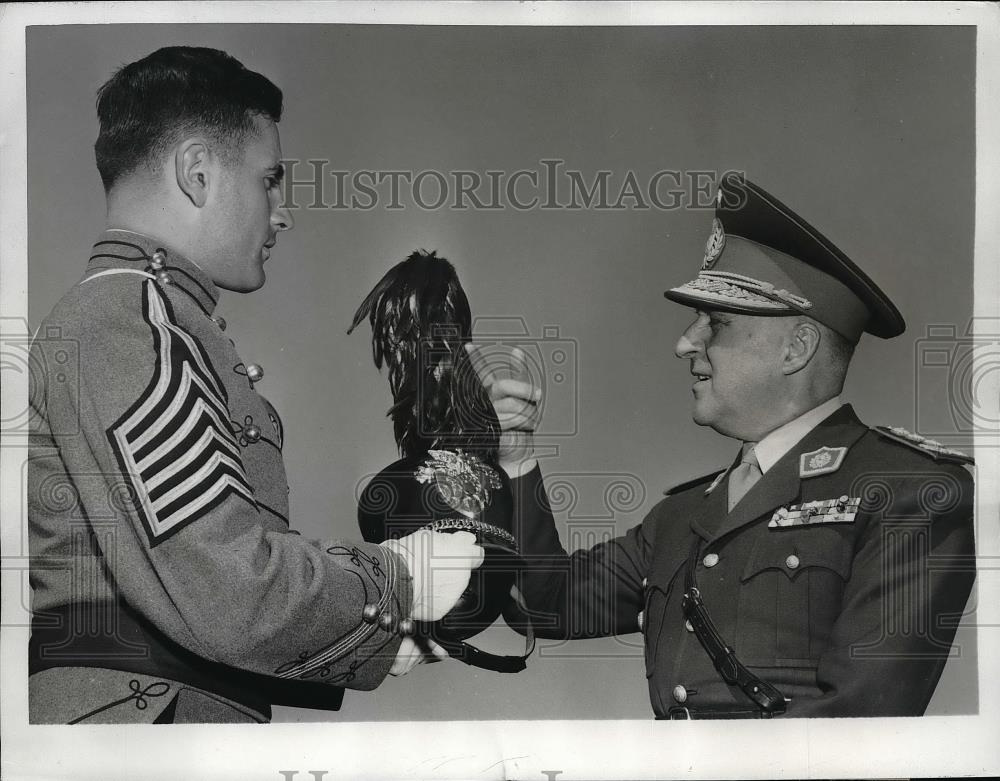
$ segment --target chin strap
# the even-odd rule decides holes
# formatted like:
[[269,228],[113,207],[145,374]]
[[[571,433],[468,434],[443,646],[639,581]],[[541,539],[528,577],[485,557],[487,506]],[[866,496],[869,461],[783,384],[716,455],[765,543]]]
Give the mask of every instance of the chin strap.
[[438,629],[430,628],[427,635],[447,651],[451,657],[471,666],[502,673],[516,673],[526,669],[526,660],[534,650],[535,638],[533,629],[523,597],[515,585],[511,589],[511,599],[503,614],[508,625],[524,626],[526,642],[524,655],[501,655],[481,650],[464,641],[450,639]]

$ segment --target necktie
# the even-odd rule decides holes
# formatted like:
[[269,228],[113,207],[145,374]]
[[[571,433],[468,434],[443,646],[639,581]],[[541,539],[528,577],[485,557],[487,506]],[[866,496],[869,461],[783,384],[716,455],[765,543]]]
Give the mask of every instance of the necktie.
[[730,512],[749,490],[761,479],[762,475],[754,450],[755,443],[744,443],[741,458],[741,462],[730,474],[728,484],[728,507]]

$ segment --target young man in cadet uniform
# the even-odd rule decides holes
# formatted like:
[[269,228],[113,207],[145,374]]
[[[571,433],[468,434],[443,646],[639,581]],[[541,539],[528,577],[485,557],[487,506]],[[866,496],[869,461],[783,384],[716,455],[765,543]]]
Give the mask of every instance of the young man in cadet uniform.
[[742,443],[729,468],[677,487],[624,537],[566,556],[545,503],[537,467],[519,485],[519,500],[535,517],[523,513],[518,542],[532,572],[521,584],[541,636],[571,638],[643,631],[650,698],[657,718],[728,718],[922,715],[935,689],[974,579],[973,484],[964,455],[898,429],[868,428],[840,398],[849,360],[862,332],[889,339],[904,332],[903,318],[881,290],[834,245],[774,197],[739,176],[727,175],[721,183],[715,218],[698,278],[666,292],[666,297],[695,309],[695,320],[677,342],[676,356],[688,361],[694,379],[694,421]]
[[[99,90],[96,158],[107,194],[108,228],[94,246],[83,277],[45,319],[33,346],[32,415],[28,494],[33,596],[29,694],[30,721],[37,723],[258,722],[269,720],[271,702],[338,708],[343,688],[372,689],[391,671],[400,675],[423,657],[410,636],[414,620],[437,620],[454,605],[483,556],[472,535],[421,532],[388,544],[307,540],[290,530],[280,417],[256,389],[264,374],[259,366],[243,361],[214,311],[222,289],[248,293],[264,285],[264,268],[279,233],[292,228],[292,217],[281,205],[281,153],[276,125],[283,111],[281,90],[222,51],[172,46],[122,68]],[[445,565],[431,572],[431,551]]]

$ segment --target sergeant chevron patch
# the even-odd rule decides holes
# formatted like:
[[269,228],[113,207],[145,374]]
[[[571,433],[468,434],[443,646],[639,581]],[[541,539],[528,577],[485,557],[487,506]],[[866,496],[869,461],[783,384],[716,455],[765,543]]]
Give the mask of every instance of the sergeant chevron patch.
[[153,378],[142,395],[106,433],[123,472],[131,480],[140,514],[152,546],[156,546],[188,524],[195,521],[231,495],[238,495],[256,506],[244,469],[238,445],[228,425],[227,394],[199,342],[175,323],[170,305],[152,281],[144,283],[143,317],[151,327],[156,358]]

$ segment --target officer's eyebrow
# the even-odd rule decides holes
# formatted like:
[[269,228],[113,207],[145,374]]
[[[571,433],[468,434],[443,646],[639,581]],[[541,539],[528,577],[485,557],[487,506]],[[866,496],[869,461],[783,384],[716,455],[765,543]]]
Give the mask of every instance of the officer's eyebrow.
[[723,324],[729,324],[733,322],[732,318],[729,314],[719,310],[705,310],[703,314],[706,314],[710,322],[710,323]]

